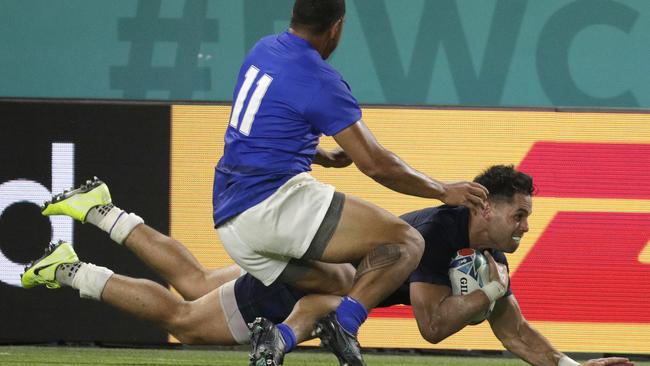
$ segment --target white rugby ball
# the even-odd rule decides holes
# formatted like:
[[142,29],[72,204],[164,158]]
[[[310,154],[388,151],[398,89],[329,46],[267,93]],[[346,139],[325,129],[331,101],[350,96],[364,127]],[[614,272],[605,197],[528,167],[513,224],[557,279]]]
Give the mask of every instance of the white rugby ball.
[[[481,288],[489,282],[489,266],[487,260],[483,254],[470,248],[465,248],[458,251],[455,257],[451,260],[448,273],[451,283],[453,295],[466,295]],[[496,302],[492,302],[487,310],[471,319],[469,324],[475,325],[484,321],[490,314]]]

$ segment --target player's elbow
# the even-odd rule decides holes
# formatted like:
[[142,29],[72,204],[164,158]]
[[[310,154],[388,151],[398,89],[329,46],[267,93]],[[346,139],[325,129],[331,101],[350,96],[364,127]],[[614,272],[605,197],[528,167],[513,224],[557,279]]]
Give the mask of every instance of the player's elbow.
[[370,161],[362,163],[356,163],[360,171],[367,176],[371,178],[375,181],[380,183],[385,180],[389,179],[393,176],[393,172],[394,162],[389,158],[382,158],[378,159],[374,159]]
[[421,334],[426,341],[433,344],[437,344],[447,338],[449,334],[446,332],[444,324],[440,320],[430,319],[427,325],[423,330],[421,327]]
[[375,180],[381,177],[383,173],[381,168],[376,162],[372,161],[367,161],[365,162],[355,162],[355,164],[360,171],[365,175]]
[[433,344],[437,344],[444,340],[446,337],[444,334],[436,329],[434,329],[427,332],[425,333],[427,334],[422,334],[423,338],[428,342]]
[[362,173],[376,181],[381,181],[385,179],[390,178],[393,173],[395,165],[399,163],[399,159],[391,152],[385,149],[381,148],[364,158],[354,162]]

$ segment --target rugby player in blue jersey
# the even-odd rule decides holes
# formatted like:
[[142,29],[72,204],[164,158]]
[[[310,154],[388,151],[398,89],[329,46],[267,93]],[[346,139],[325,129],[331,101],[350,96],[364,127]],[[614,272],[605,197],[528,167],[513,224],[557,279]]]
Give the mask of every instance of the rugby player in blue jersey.
[[[359,262],[353,286],[335,309],[318,323],[319,337],[340,357],[349,358],[351,364],[364,364],[355,342],[358,328],[366,319],[368,310],[374,307],[398,287],[418,263],[423,249],[423,241],[419,233],[403,221],[377,206],[352,196],[336,192],[334,187],[318,182],[309,173],[312,163],[328,167],[344,167],[353,163],[365,174],[384,186],[401,193],[436,199],[451,205],[465,205],[473,209],[482,209],[487,192],[480,184],[469,182],[447,184],[437,181],[414,169],[379,144],[363,122],[361,110],[349,87],[340,74],[325,61],[337,47],[342,34],[345,12],[345,0],[297,0],[294,4],[290,28],[281,34],[264,37],[255,44],[243,61],[233,93],[233,104],[223,154],[215,168],[213,201],[215,226],[228,253],[238,265],[267,286],[279,280],[309,293],[327,293],[326,273],[331,267],[323,263]],[[251,325],[253,344],[253,364],[259,360],[276,361],[295,346],[295,332],[285,323],[276,328],[263,318]],[[317,147],[322,134],[333,137],[341,149],[325,151]],[[282,351],[274,340],[279,332],[285,346]]]
[[[45,257],[37,261],[27,269],[22,279],[23,286],[27,288],[44,285],[50,288],[69,286],[79,290],[81,296],[100,300],[132,315],[151,322],[168,331],[183,343],[228,345],[243,344],[249,341],[247,324],[262,316],[274,322],[289,325],[294,329],[298,343],[311,338],[314,321],[341,301],[339,296],[307,294],[280,281],[267,286],[237,266],[211,271],[204,268],[181,243],[150,228],[135,213],[127,214],[112,205],[108,187],[98,180],[58,197],[44,208],[45,215],[63,214],[97,226],[110,234],[112,239],[128,248],[176,289],[183,299],[155,282],[118,275],[107,269],[80,261],[69,243],[55,244]],[[533,181],[528,175],[518,172],[510,166],[493,166],[474,179],[491,190],[486,207],[480,211],[471,211],[464,207],[443,205],[409,213],[401,217],[420,232],[426,243],[423,255],[417,267],[400,287],[378,306],[410,304],[422,336],[431,343],[438,343],[468,325],[475,316],[486,311],[492,302],[496,304],[488,319],[495,334],[508,350],[533,365],[579,365],[557,350],[525,320],[509,287],[505,254],[513,252],[528,229],[528,217],[532,212]],[[490,277],[483,289],[464,296],[452,296],[448,274],[449,263],[458,249],[469,248],[489,250]],[[352,280],[353,266],[336,264],[323,281],[330,283],[329,292],[345,294]],[[632,366],[626,358],[606,358],[587,361],[584,366]],[[120,213],[112,217],[102,215],[100,211],[107,207]],[[129,224],[129,218],[138,218],[135,225]],[[341,358],[341,366],[349,361]]]

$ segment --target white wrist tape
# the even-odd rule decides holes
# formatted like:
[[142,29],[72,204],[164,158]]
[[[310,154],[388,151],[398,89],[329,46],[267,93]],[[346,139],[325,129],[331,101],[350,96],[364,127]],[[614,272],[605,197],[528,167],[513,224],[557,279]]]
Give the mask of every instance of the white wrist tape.
[[496,281],[492,281],[486,285],[479,289],[486,294],[490,301],[493,302],[497,300],[505,295],[507,289],[500,283]]
[[560,360],[559,359],[558,366],[580,366],[580,363],[577,362],[569,357],[565,355],[564,354]]

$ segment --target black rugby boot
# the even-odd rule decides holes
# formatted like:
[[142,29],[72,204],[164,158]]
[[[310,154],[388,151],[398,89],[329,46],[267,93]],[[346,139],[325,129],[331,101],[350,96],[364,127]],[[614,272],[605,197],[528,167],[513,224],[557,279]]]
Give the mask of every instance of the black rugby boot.
[[339,361],[341,366],[367,366],[362,356],[359,343],[356,337],[344,330],[338,321],[335,312],[331,312],[326,316],[317,321],[315,327],[313,335],[318,336],[321,340],[321,345],[335,354]]
[[251,333],[250,337],[251,341],[251,352],[249,356],[249,366],[278,366],[282,365],[285,352],[285,343],[280,332],[272,322],[262,317],[257,317],[254,322],[247,324]]

